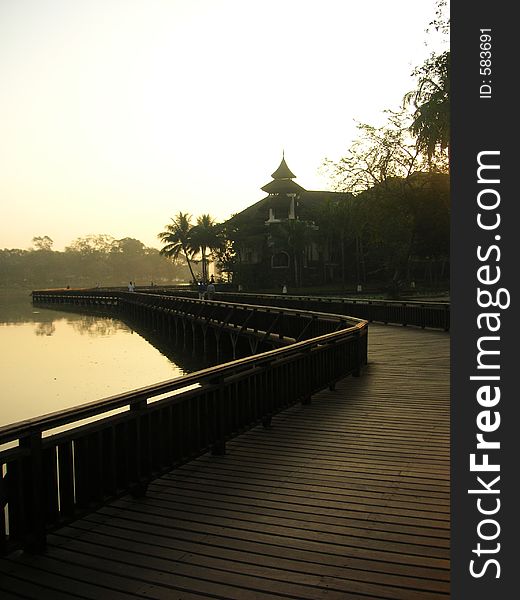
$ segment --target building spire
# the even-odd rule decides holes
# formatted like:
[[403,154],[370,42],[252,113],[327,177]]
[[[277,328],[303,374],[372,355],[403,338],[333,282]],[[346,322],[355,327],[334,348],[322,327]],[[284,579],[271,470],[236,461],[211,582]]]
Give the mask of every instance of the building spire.
[[279,166],[271,176],[274,180],[293,179],[296,177],[290,170],[286,163],[284,155],[284,149],[282,152],[282,160]]

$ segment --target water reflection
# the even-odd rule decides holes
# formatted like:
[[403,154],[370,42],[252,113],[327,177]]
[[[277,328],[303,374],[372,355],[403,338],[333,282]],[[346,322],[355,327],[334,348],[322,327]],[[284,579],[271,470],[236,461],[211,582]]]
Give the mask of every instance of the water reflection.
[[29,293],[0,293],[0,345],[3,349],[0,364],[0,376],[2,380],[2,401],[0,405],[0,425],[35,417],[169,379],[206,367],[208,362],[174,347],[170,340],[165,340],[157,333],[146,331],[135,324],[121,321],[106,313],[71,310],[72,306],[65,311],[33,306]]
[[[110,317],[99,315],[78,315],[74,318],[57,317],[50,315],[54,321],[37,323],[34,329],[35,336],[50,336],[54,334],[56,330],[55,321],[64,321],[80,335],[86,335],[94,337],[104,337],[113,335],[118,331],[128,331],[130,328],[125,324]],[[44,314],[45,309],[43,308],[40,314]]]
[[56,311],[46,312],[32,306],[32,299],[30,290],[0,290],[0,324],[8,325],[35,322],[49,322],[61,317]]
[[191,350],[176,346],[171,339],[157,331],[152,331],[136,323],[131,323],[135,331],[151,345],[177,365],[181,366],[185,373],[191,373],[217,364],[221,362],[215,353],[211,354],[209,353],[205,355],[201,352],[195,353]]
[[[79,310],[75,307],[61,306],[59,310],[49,307],[33,305],[30,291],[21,291],[1,290],[0,295],[0,324],[7,325],[17,325],[27,323],[35,323],[34,333],[38,336],[52,336],[56,331],[56,322],[61,321],[66,323],[81,335],[88,335],[96,337],[113,335],[117,331],[129,331],[129,326],[122,322],[113,318],[111,314],[100,309],[94,310],[83,309]],[[72,317],[67,313],[73,313]]]
[[[117,319],[112,316],[112,310],[95,307],[60,305],[60,311],[48,308],[43,304],[34,306],[42,314],[49,312],[55,314],[55,320],[63,320],[81,335],[89,335],[95,337],[108,337],[119,332],[136,333],[186,373],[193,372],[218,363],[217,355],[209,355],[205,356],[200,353],[194,353],[181,347],[177,347],[169,337],[165,336],[159,331],[149,329],[137,321],[131,321],[127,319]],[[63,312],[75,315],[73,316],[63,316]]]
[[118,331],[128,331],[130,328],[122,322],[106,316],[96,315],[82,315],[73,320],[67,319],[67,322],[81,335],[87,335],[96,337],[103,336],[109,336],[114,334]]
[[42,323],[37,323],[34,331],[37,336],[52,336],[56,330],[54,322],[46,322]]

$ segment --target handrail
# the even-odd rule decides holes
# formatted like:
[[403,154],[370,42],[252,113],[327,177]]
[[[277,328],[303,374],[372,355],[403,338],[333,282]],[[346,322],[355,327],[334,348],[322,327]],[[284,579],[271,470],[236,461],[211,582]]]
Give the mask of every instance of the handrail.
[[231,361],[168,380],[70,408],[47,414],[37,418],[25,420],[0,427],[0,445],[21,437],[56,428],[77,421],[85,419],[163,394],[173,391],[186,388],[197,383],[205,383],[217,376],[224,378],[232,374],[270,362],[274,359],[283,358],[321,344],[331,343],[349,333],[354,333],[366,327],[366,321],[357,320],[361,322],[349,328],[292,344],[286,347],[274,349],[260,354]]
[[[33,300],[39,302],[83,304],[105,305],[109,307],[117,305],[132,318],[144,308],[146,312],[151,306],[196,322],[203,321],[220,332],[224,330],[232,332],[238,331],[242,337],[261,337],[261,343],[271,345],[283,345],[335,331],[339,325],[343,328],[350,323],[357,323],[355,319],[345,315],[335,315],[330,312],[310,311],[300,308],[282,307],[218,300],[201,300],[183,296],[173,296],[154,293],[140,293],[120,291],[111,292],[96,291],[73,291],[65,293],[61,291],[33,291]],[[313,317],[311,327],[304,327],[303,317]],[[252,327],[244,327],[254,313]],[[284,314],[283,322],[277,323],[279,314]],[[302,335],[302,328],[306,330],[304,339]]]
[[[450,330],[450,302],[415,300],[390,300],[374,298],[283,294],[258,294],[251,292],[239,292],[217,291],[215,301],[220,300],[248,304],[250,300],[260,305],[275,306],[300,310],[309,310],[313,312],[340,314],[359,317],[372,322],[390,323],[428,328]],[[197,293],[191,290],[179,290],[171,291],[167,289],[154,288],[147,290],[148,294],[174,295],[179,298],[193,299]]]
[[[67,299],[73,302],[105,302],[112,308],[145,311],[157,322],[180,318],[181,313],[171,307],[184,305],[193,327],[206,325],[204,311],[222,308],[224,313],[233,305],[237,318],[228,333],[234,340],[251,313],[256,320],[251,335],[266,333],[259,328],[271,320],[264,315],[283,316],[279,321],[282,328],[310,328],[303,314],[322,326],[312,328],[309,338],[261,353],[204,369],[200,371],[71,408],[1,427],[0,434],[0,508],[0,552],[5,553],[21,548],[38,553],[45,548],[46,534],[125,494],[142,495],[152,479],[210,450],[215,454],[224,453],[226,441],[259,423],[268,426],[273,415],[298,401],[306,404],[313,394],[350,374],[358,377],[367,359],[367,322],[357,318],[276,307],[199,301],[129,292],[34,292],[34,299]],[[188,312],[198,306],[197,315]]]
[[[61,290],[57,293],[53,290],[32,291],[33,297],[47,296],[57,298],[64,297],[62,298],[78,297],[76,298],[88,297],[112,300],[122,298],[130,299],[141,298],[152,298],[157,297],[169,300],[177,298],[177,299],[200,305],[217,306],[224,306],[231,307],[239,303],[240,307],[258,310],[266,312],[271,312],[275,309],[282,310],[286,313],[292,314],[296,316],[303,314],[315,315],[327,320],[336,318],[342,320],[349,319],[355,322],[360,322],[364,320],[355,317],[333,314],[328,312],[310,311],[302,309],[269,305],[263,305],[255,303],[225,301],[220,299],[210,300],[202,300],[194,297],[165,295],[155,291],[147,292],[135,292],[115,291],[111,293],[107,291],[97,292],[94,290]],[[311,299],[314,297],[308,296],[300,296],[302,297],[291,296],[261,295],[249,294],[250,297],[283,298],[290,298]],[[220,295],[238,295],[230,292],[219,292]],[[248,294],[242,293],[240,295],[247,296]]]
[[[366,298],[342,296],[338,295],[324,296],[315,295],[275,294],[258,294],[251,292],[240,292],[239,295],[261,298],[263,297],[268,298],[323,301],[325,303],[342,301],[347,302],[372,304],[377,303],[393,305],[403,305],[430,306],[449,306],[450,302],[436,301],[412,300],[392,300],[381,298]],[[222,291],[218,293],[223,296],[228,295],[236,296],[239,293]]]
[[[402,305],[433,306],[450,306],[450,301],[420,300],[393,300],[382,298],[367,298],[356,296],[345,296],[338,294],[327,295],[287,294],[282,294],[228,291],[216,291],[218,296],[231,296],[235,297],[240,296],[244,297],[277,299],[312,300],[327,302],[333,302],[342,301],[356,303],[363,303],[370,304],[374,303]],[[198,292],[190,288],[182,289],[177,288],[169,290],[169,287],[158,287],[146,289],[147,294],[163,294],[166,292],[170,295],[174,295],[178,297],[197,297]],[[105,291],[110,290],[110,288],[105,288]]]
[[371,321],[440,329],[447,331],[450,329],[450,303],[445,302],[427,301],[393,300],[319,296],[272,295],[266,294],[220,292],[216,295],[241,303],[242,298],[257,298],[259,302],[272,302],[279,306],[290,306],[294,307],[301,305],[309,310],[322,312],[328,310],[337,315],[343,312]]

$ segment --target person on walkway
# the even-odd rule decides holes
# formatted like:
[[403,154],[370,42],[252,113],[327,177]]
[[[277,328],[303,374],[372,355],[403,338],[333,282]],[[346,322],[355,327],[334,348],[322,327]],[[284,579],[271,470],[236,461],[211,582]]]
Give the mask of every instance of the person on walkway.
[[284,283],[282,287],[282,294],[287,294],[288,290],[287,285]]
[[210,282],[207,287],[207,296],[208,300],[213,300],[215,296],[215,291],[216,291],[213,274],[210,280]]
[[128,290],[129,292],[133,292],[135,291],[135,287],[133,283],[132,282],[131,280],[128,285]]
[[198,287],[198,296],[200,300],[201,300],[205,299],[206,291],[206,286],[203,280],[199,280]]

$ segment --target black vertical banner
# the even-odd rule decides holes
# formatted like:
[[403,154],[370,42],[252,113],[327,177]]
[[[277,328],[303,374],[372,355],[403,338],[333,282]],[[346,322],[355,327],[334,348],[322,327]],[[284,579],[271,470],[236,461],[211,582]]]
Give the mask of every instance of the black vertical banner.
[[452,196],[452,592],[452,600],[504,600],[517,597],[520,578],[519,544],[520,480],[520,402],[517,379],[520,375],[520,340],[518,336],[519,223],[516,217],[519,192],[513,190],[513,182],[520,171],[520,152],[512,146],[518,135],[517,107],[513,105],[519,34],[513,12],[514,3],[454,0],[451,9],[451,65],[452,139],[451,152]]

